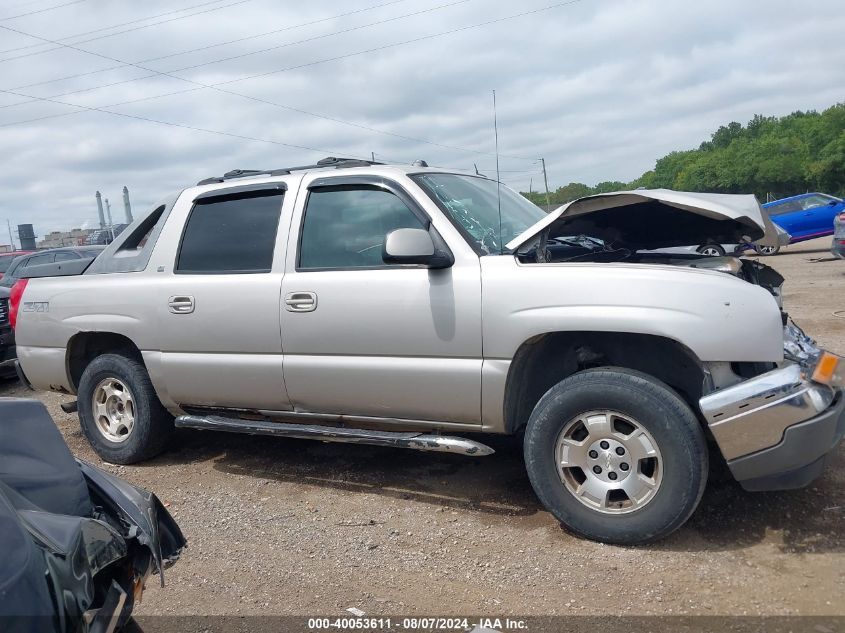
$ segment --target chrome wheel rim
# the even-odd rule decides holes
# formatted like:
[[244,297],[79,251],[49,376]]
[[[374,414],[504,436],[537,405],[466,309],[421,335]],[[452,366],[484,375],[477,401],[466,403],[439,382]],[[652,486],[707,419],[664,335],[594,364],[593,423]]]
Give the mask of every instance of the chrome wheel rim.
[[760,254],[769,255],[773,254],[776,250],[775,247],[769,246],[761,246],[759,249]]
[[640,509],[654,499],[661,485],[663,466],[662,456],[655,440],[642,424],[630,416],[608,410],[592,410],[584,413],[566,423],[558,436],[555,451],[558,473],[564,486],[579,502],[596,511],[608,514],[624,514]]
[[134,427],[135,419],[135,404],[130,390],[121,380],[114,378],[106,378],[99,383],[94,391],[92,399],[92,409],[96,428],[109,442],[120,443],[125,442],[130,436]]
[[711,247],[706,247],[702,249],[701,248],[700,253],[706,256],[720,256],[721,254],[719,250],[715,248]]

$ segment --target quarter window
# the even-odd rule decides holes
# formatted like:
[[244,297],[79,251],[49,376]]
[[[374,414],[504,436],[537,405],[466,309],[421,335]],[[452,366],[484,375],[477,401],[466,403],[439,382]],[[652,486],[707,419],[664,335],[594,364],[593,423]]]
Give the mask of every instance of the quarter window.
[[357,186],[344,186],[315,189],[310,192],[305,212],[300,242],[299,269],[379,267],[388,265],[382,261],[382,252],[386,234],[393,230],[401,228],[425,228],[420,220],[401,199],[392,193],[381,189]]
[[271,271],[283,196],[279,190],[256,191],[248,195],[214,197],[198,200],[192,210],[186,226],[177,260],[176,271],[183,273],[258,273]]

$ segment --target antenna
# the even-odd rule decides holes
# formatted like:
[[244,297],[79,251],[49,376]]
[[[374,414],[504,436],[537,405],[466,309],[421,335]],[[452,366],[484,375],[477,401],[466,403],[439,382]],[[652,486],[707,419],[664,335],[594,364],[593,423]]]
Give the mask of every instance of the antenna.
[[504,246],[502,242],[502,223],[501,206],[500,183],[499,158],[498,141],[497,115],[496,102],[496,91],[493,89],[493,103],[494,125],[495,148],[496,162],[497,201],[499,225],[499,240],[500,254],[504,254]]

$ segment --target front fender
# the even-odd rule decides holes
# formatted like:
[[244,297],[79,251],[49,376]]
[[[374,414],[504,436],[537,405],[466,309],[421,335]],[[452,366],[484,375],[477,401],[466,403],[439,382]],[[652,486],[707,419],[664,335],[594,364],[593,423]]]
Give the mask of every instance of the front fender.
[[485,358],[511,359],[524,341],[541,334],[564,331],[619,332],[652,335],[672,339],[688,348],[702,361],[775,362],[782,360],[782,320],[775,299],[766,290],[725,273],[660,265],[605,263],[521,264],[511,257],[482,257],[483,317],[483,339]]

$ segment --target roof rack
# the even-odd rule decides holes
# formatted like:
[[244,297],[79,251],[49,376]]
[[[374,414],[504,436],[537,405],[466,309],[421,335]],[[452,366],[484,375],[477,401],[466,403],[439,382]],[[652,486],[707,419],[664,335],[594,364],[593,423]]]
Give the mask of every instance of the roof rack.
[[328,157],[318,161],[312,165],[307,165],[283,168],[271,170],[246,170],[238,169],[227,172],[223,176],[207,178],[198,182],[197,185],[202,185],[219,183],[234,179],[262,175],[276,176],[289,174],[295,171],[299,171],[330,167],[339,168],[357,167],[364,166],[379,165],[386,164],[381,162],[364,160],[332,157]]

